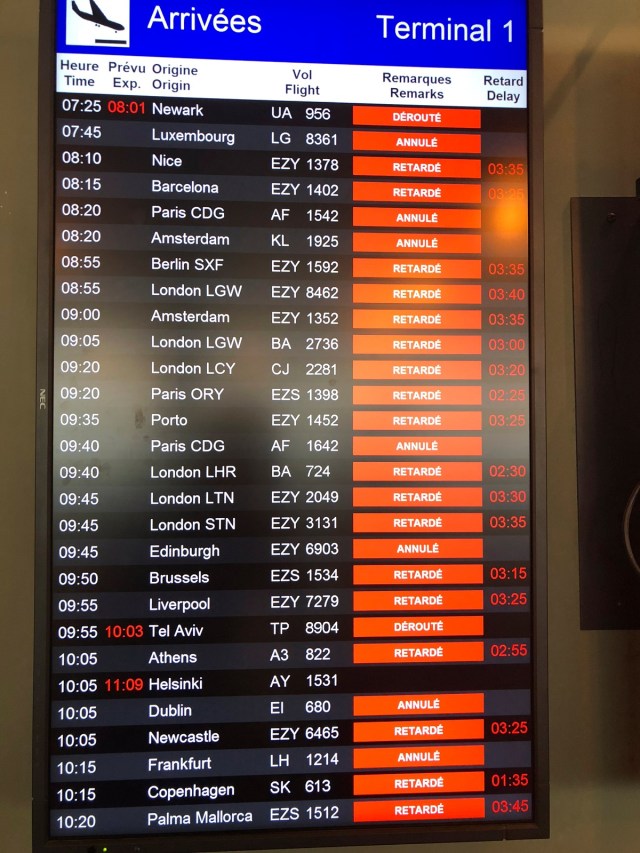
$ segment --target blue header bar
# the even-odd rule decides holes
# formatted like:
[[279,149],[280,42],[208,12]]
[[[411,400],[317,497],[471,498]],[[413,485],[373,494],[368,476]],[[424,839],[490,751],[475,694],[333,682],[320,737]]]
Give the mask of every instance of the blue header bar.
[[442,0],[438,4],[415,0],[292,0],[234,0],[223,4],[200,0],[58,0],[57,51],[159,57],[371,65],[527,70],[527,0]]

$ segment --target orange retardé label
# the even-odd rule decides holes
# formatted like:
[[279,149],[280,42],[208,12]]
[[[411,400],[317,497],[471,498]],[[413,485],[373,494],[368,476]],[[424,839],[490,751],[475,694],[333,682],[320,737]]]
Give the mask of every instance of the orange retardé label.
[[[404,462],[353,462],[353,481],[372,481],[409,482],[418,480],[426,481],[482,481],[482,464],[478,462],[420,462],[412,463]],[[477,455],[481,454],[482,449],[480,444]]]
[[400,533],[422,531],[432,533],[436,531],[444,533],[483,533],[483,520],[482,513],[455,512],[451,513],[444,512],[428,513],[415,512],[411,513],[397,513],[377,512],[373,513],[359,512],[353,514],[353,533]]
[[395,431],[416,430],[477,431],[481,430],[482,420],[480,412],[447,412],[419,413],[384,411],[353,411],[353,430]]
[[370,801],[356,801],[353,805],[354,810],[353,815],[354,823],[377,822],[415,821],[481,819],[485,817],[485,807],[484,798],[479,797],[471,798],[462,798],[458,797],[450,799],[426,799]]
[[480,285],[449,285],[433,284],[429,285],[421,284],[408,285],[404,284],[381,284],[359,283],[355,282],[353,286],[353,300],[355,304],[388,304],[395,305],[402,304],[411,305],[416,303],[422,306],[426,304],[443,305],[451,304],[458,305],[480,305],[482,300],[482,290]]
[[423,360],[354,360],[353,365],[353,380],[365,380],[388,379],[398,381],[405,379],[412,379],[421,381],[454,380],[479,381],[482,379],[482,368],[480,360],[449,360],[445,361]]
[[480,384],[472,386],[432,386],[427,384],[427,380],[423,379],[421,384],[412,386],[390,385],[354,385],[353,390],[353,405],[379,405],[390,406],[407,405],[426,406],[431,405],[480,406],[482,402],[482,389]]
[[455,663],[466,662],[471,663],[482,662],[484,658],[484,642],[446,641],[439,643],[414,642],[410,645],[401,643],[353,643],[353,664],[422,664]]
[[438,489],[422,487],[404,487],[400,488],[376,487],[354,487],[353,492],[353,507],[400,507],[404,509],[410,507],[482,507],[483,499],[481,488],[449,487]]
[[353,585],[367,586],[376,585],[398,585],[402,586],[419,585],[478,585],[483,583],[483,567],[479,564],[412,565],[379,565],[357,564],[353,566]]
[[387,181],[355,181],[352,185],[353,202],[370,201],[413,203],[419,204],[430,203],[481,204],[481,191],[480,184],[439,184],[428,182],[414,183]]
[[399,611],[403,613],[421,611],[464,611],[473,610],[482,611],[484,602],[484,594],[482,590],[417,590],[365,591],[354,590],[353,595],[353,608],[355,612],[378,611]]
[[482,314],[480,310],[473,309],[463,310],[415,310],[399,308],[395,310],[357,309],[353,310],[353,329],[392,329],[397,332],[401,329],[405,332],[411,329],[430,329],[434,331],[438,329],[482,329]]
[[479,792],[484,791],[484,773],[480,771],[456,771],[441,773],[378,774],[358,774],[353,777],[354,796],[387,795],[432,792],[457,793],[462,792]]
[[368,156],[354,156],[352,169],[354,176],[369,176],[437,179],[443,178],[452,179],[458,178],[475,179],[481,178],[481,161],[477,159],[432,158],[426,157],[398,157]]
[[413,720],[364,722],[354,721],[354,741],[359,743],[368,742],[420,741],[443,740],[482,740],[484,736],[484,719],[429,719],[427,720]]
[[405,279],[413,281],[417,279],[480,279],[482,275],[482,260],[428,259],[413,258],[409,259],[355,257],[353,261],[352,269],[354,278],[394,278]]
[[421,334],[411,335],[395,334],[353,335],[353,351],[355,355],[379,355],[427,356],[431,357],[443,355],[479,355],[482,351],[482,340],[480,336],[472,335],[427,335]]

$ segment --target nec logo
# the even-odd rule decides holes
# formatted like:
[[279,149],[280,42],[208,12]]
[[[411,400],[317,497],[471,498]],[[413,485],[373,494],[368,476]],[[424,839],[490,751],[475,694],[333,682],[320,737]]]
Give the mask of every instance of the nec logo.
[[66,17],[66,41],[68,45],[98,46],[102,45],[107,46],[130,47],[130,0],[67,0]]

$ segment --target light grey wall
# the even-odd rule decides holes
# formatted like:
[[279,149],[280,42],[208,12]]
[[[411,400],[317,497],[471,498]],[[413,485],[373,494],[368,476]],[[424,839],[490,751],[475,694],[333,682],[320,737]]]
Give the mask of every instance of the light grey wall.
[[[632,0],[547,0],[545,11],[546,115],[546,235],[548,374],[551,759],[552,838],[548,841],[510,843],[512,853],[639,853],[640,839],[640,638],[631,632],[579,632],[574,460],[571,290],[568,205],[571,195],[631,195],[640,172],[640,5]],[[33,528],[33,452],[35,297],[37,5],[34,0],[0,0],[0,849],[9,853],[29,852],[31,636]],[[432,845],[432,853],[496,853],[503,844]]]

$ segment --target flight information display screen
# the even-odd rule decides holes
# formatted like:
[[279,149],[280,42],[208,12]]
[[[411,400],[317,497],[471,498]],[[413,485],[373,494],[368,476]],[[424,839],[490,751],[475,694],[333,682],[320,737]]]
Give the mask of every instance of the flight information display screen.
[[42,11],[42,227],[40,287],[39,472],[34,845],[36,850],[174,851],[530,837],[546,834],[544,541],[541,418],[541,288],[531,230],[536,218],[535,80],[539,75],[539,23],[525,0],[438,3],[235,0],[228,8],[184,0],[67,0]]

